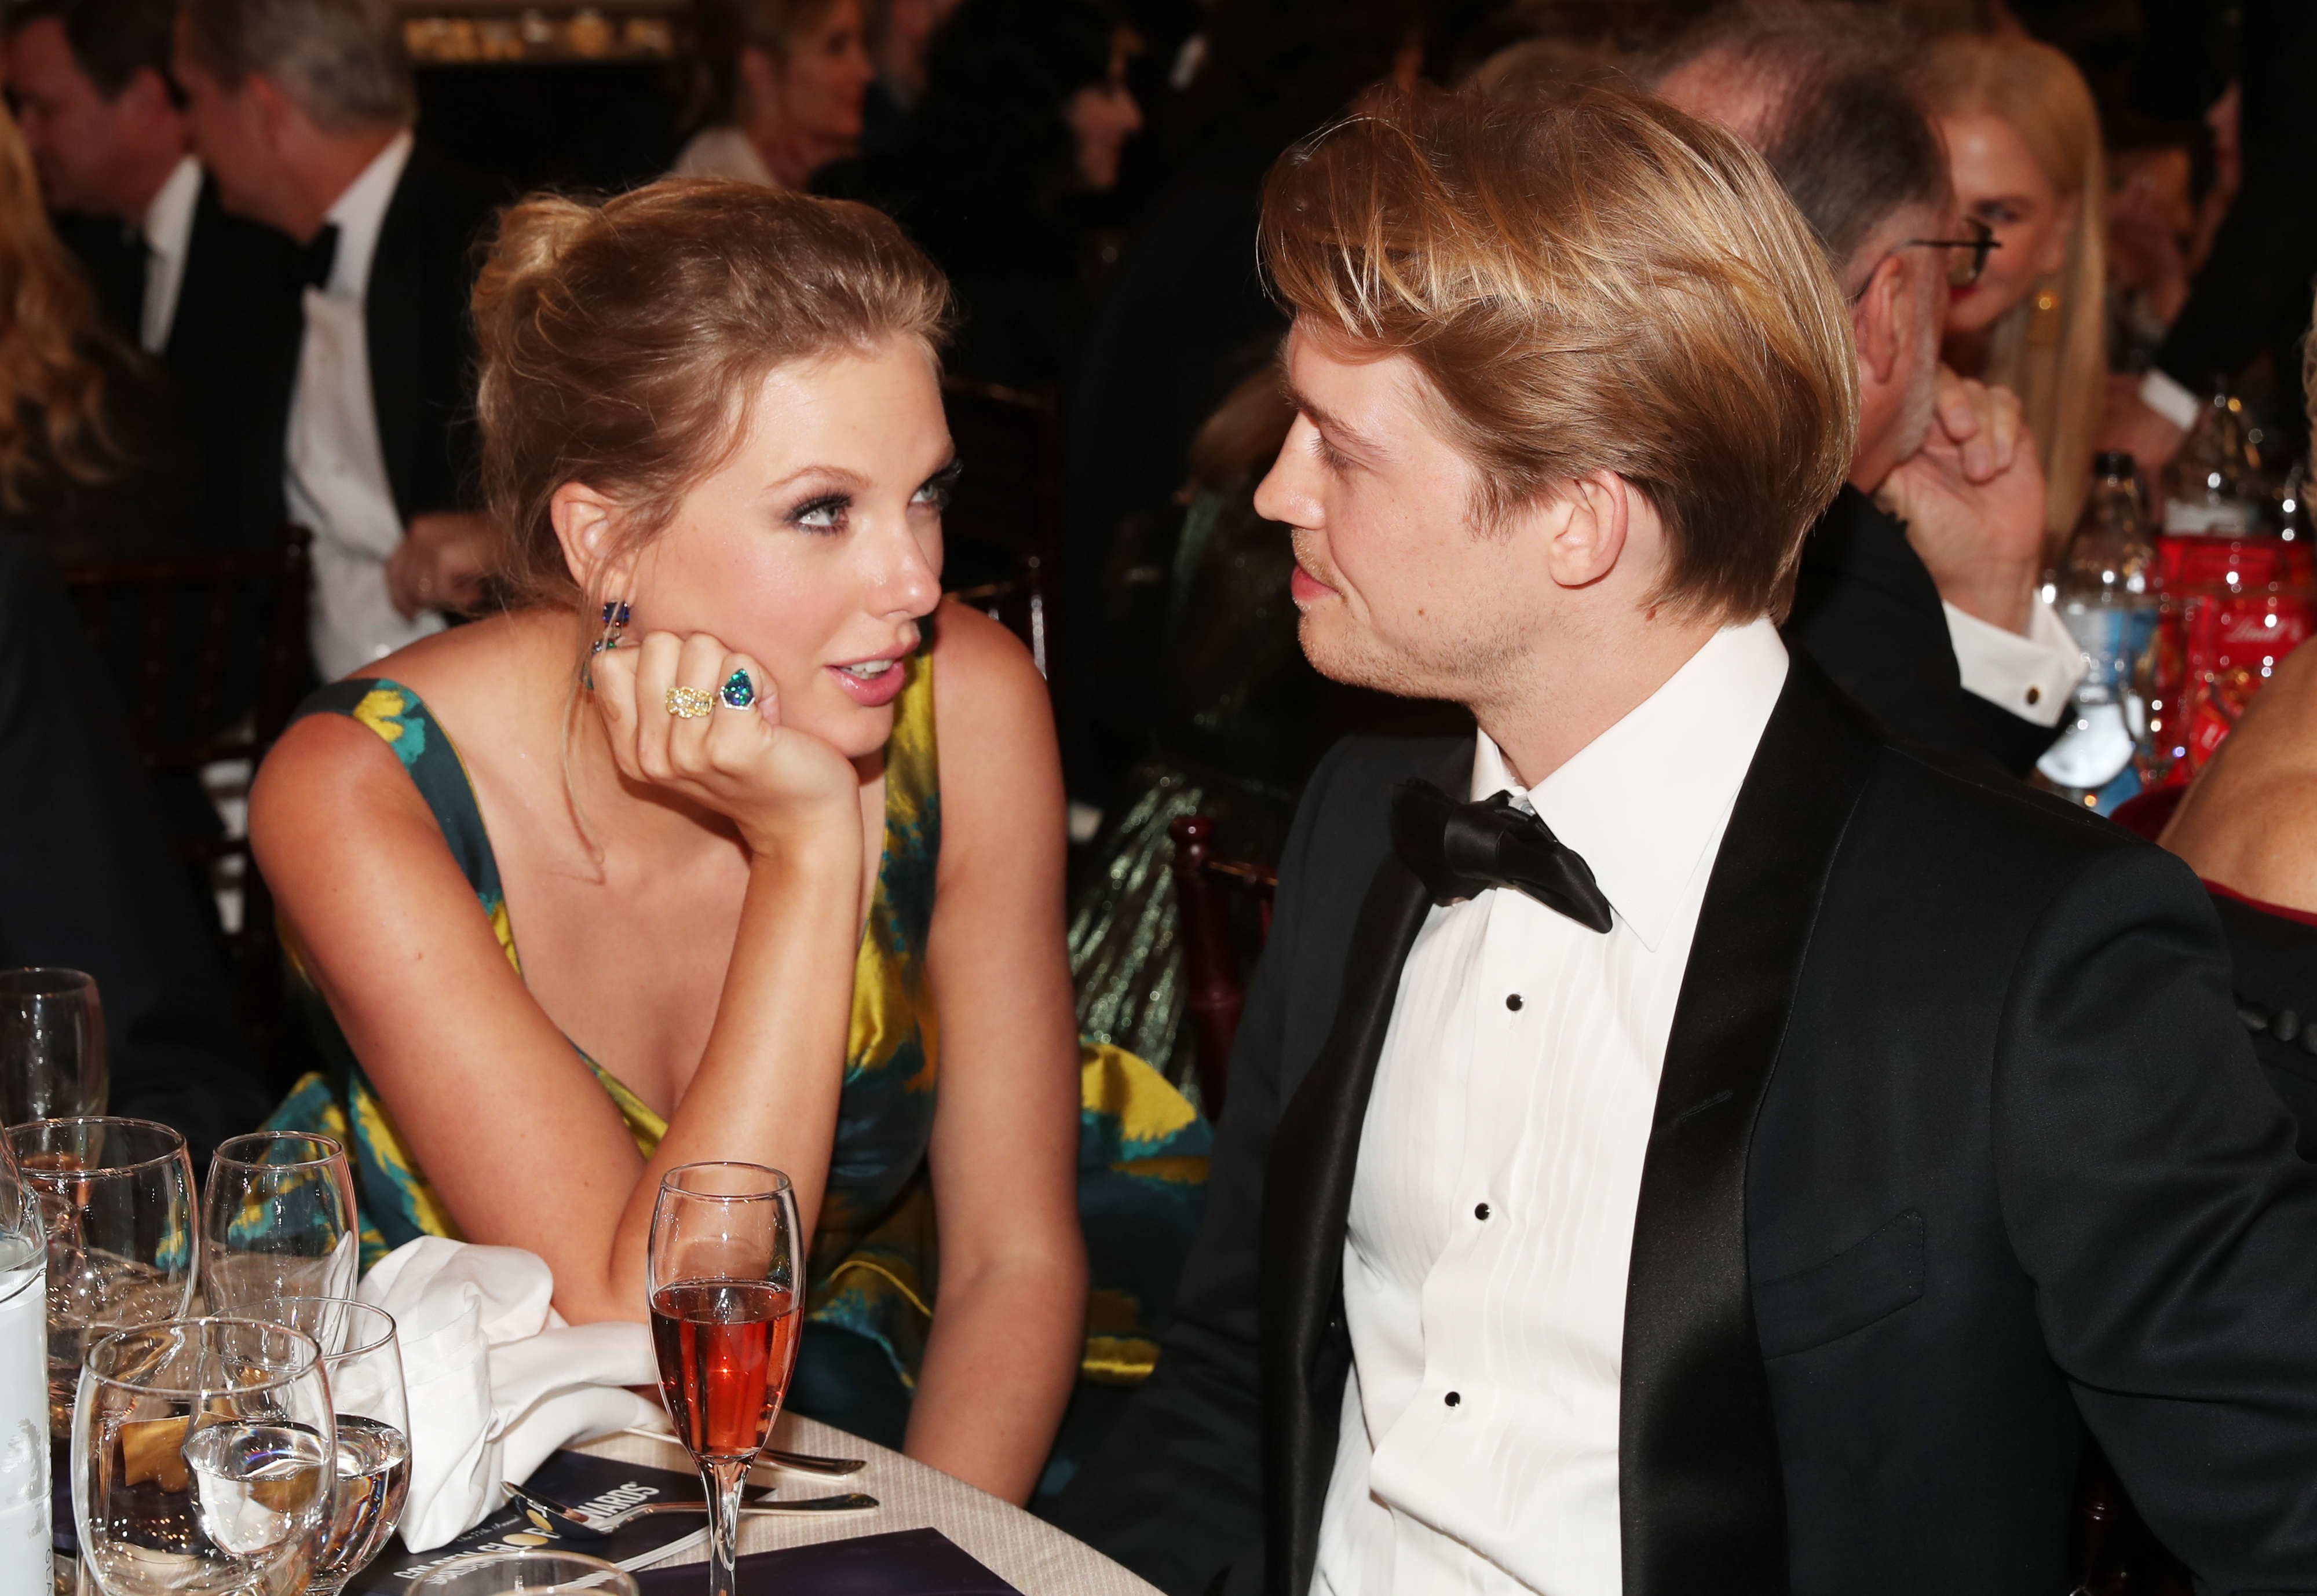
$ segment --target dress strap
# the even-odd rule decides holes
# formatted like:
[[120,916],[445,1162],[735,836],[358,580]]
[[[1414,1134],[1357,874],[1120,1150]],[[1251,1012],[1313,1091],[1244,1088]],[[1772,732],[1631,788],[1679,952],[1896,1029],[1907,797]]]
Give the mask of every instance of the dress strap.
[[367,727],[392,749],[436,820],[452,856],[477,895],[510,962],[521,969],[505,907],[501,877],[470,778],[452,741],[414,691],[386,678],[353,678],[328,683],[307,697],[291,720],[326,712],[344,715]]

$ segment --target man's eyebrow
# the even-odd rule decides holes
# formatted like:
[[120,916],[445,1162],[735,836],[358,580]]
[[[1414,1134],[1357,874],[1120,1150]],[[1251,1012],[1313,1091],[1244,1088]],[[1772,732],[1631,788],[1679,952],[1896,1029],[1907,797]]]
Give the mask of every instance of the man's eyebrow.
[[1355,454],[1373,458],[1386,452],[1381,441],[1328,412],[1298,389],[1283,377],[1283,391],[1293,407],[1328,436],[1332,444]]

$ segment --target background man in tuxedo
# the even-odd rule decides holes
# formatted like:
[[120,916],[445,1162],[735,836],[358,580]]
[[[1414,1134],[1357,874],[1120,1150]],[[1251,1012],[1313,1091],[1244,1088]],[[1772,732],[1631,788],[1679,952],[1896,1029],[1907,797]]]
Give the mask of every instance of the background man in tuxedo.
[[1739,139],[1655,102],[1596,91],[1557,109],[1426,98],[1337,127],[1275,169],[1265,201],[1264,262],[1296,315],[1284,364],[1299,416],[1257,506],[1293,530],[1305,650],[1332,677],[1469,706],[1476,740],[1342,745],[1314,776],[1286,848],[1274,926],[1241,1024],[1201,1240],[1185,1271],[1158,1369],[1051,1516],[1169,1591],[1682,1595],[1897,1589],[2016,1596],[2065,1589],[2071,1499],[2088,1427],[2202,1590],[2317,1592],[2317,1182],[2233,1013],[2218,926],[2193,876],[2109,825],[1966,767],[1894,746],[1776,631],[1804,531],[1856,458],[1857,371],[1844,292],[1763,162]]
[[217,177],[226,207],[285,232],[301,248],[301,280],[280,328],[250,355],[264,403],[279,420],[273,458],[286,515],[315,531],[314,656],[323,676],[343,676],[442,626],[442,611],[471,603],[483,566],[488,527],[466,504],[474,450],[470,414],[471,246],[491,204],[487,192],[412,137],[416,92],[391,0],[189,0],[178,20],[177,75],[187,93],[194,144]]
[[292,249],[276,231],[228,215],[191,151],[182,94],[171,75],[174,0],[22,0],[6,13],[5,82],[61,238],[74,251],[121,339],[160,360],[178,386],[209,468],[214,537],[225,547],[272,548],[282,524],[278,486],[255,495],[233,464],[249,454],[249,401],[242,379],[243,361],[279,318]]
[[1948,298],[1947,276],[1970,253],[1917,242],[1966,238],[1937,138],[1910,92],[1900,25],[1888,14],[1851,4],[1771,3],[1730,6],[1685,35],[1660,70],[1658,91],[1682,109],[1729,127],[1762,151],[1822,244],[1850,305],[1861,385],[1860,439],[1843,488],[1807,539],[1788,634],[1896,736],[2024,774],[2054,739],[2082,665],[2080,649],[2036,591],[2043,555],[2042,474],[2012,395],[1941,373],[1937,357]]

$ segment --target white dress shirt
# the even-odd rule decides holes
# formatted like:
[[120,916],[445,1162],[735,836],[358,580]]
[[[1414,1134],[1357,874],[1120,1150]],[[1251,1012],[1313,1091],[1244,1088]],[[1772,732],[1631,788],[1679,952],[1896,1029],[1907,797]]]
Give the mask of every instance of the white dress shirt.
[[1430,1596],[1448,1592],[1614,1596],[1622,1590],[1618,1444],[1624,1303],[1640,1182],[1666,1047],[1704,895],[1734,801],[1786,675],[1788,656],[1773,625],[1759,620],[1721,631],[1649,700],[1525,793],[1487,735],[1479,735],[1471,797],[1507,790],[1587,860],[1615,914],[1602,935],[1509,888],[1431,910],[1407,960],[1364,1123],[1343,1261],[1345,1301],[1355,1360],[1320,1532],[1315,1592],[1338,1596]]
[[371,388],[365,318],[366,291],[386,211],[409,156],[413,139],[407,129],[389,144],[332,205],[326,219],[340,231],[328,283],[304,290],[304,329],[286,440],[285,489],[291,518],[313,531],[314,603],[310,631],[316,666],[326,680],[345,675],[443,628],[443,617],[428,610],[406,620],[389,599],[385,564],[406,536],[386,470]]
[[140,347],[148,354],[158,356],[168,343],[183,276],[202,176],[199,162],[190,154],[182,156],[148,208],[141,226],[147,268],[139,330]]
[[1979,619],[1943,602],[1943,608],[1964,688],[2012,713],[2044,727],[2058,725],[2088,667],[2080,647],[2050,603],[2039,596],[2032,599],[2028,629],[2024,637]]

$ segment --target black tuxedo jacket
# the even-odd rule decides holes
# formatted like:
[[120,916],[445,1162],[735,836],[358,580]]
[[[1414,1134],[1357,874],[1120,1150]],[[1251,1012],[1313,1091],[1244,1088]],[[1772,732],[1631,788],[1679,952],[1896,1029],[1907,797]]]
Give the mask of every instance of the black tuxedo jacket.
[[[282,525],[281,444],[300,334],[294,280],[297,248],[283,234],[225,211],[214,178],[205,176],[197,200],[176,305],[160,360],[194,423],[206,470],[209,513],[206,524],[187,527],[186,537],[222,548],[271,548]],[[58,229],[91,281],[109,324],[125,346],[139,346],[147,274],[144,245],[111,218],[58,217]]]
[[1867,495],[1847,484],[1805,539],[1792,611],[1783,629],[1787,642],[1809,652],[1831,678],[1895,738],[1953,756],[1987,763],[2023,777],[2060,731],[2011,713],[1964,688],[1937,588],[1899,521],[1882,512]]
[[[2211,1592],[2317,1590],[2317,1171],[2294,1155],[2294,1125],[2263,1081],[2231,998],[2228,962],[2209,900],[2178,861],[2067,806],[1890,745],[1799,655],[1740,795],[1713,871],[1669,1040],[1641,1190],[1625,1314],[1620,1467],[1625,1590],[1633,1596],[1785,1592],[2046,1596],[2068,1588],[2070,1506],[2089,1424],[2152,1524]],[[1308,1590],[1349,1358],[1339,1273],[1365,1100],[1426,897],[1387,843],[1388,791],[1405,774],[1467,780],[1469,743],[1342,745],[1314,776],[1284,855],[1275,926],[1242,1020],[1201,1237],[1185,1273],[1158,1369],[1050,1516],[1169,1592]]]
[[[468,301],[479,261],[473,249],[496,201],[490,191],[420,141],[416,144],[384,216],[366,291],[365,326],[373,406],[390,488],[402,521],[470,503],[478,447],[472,415],[473,340]],[[255,229],[274,244],[263,262],[252,247],[213,256],[215,270],[204,270],[198,250],[190,262],[169,351],[169,362],[220,397],[211,421],[210,456],[224,510],[246,547],[272,548],[288,514],[282,482],[289,421],[304,328],[299,248],[282,235]],[[203,192],[204,215],[213,201],[213,183]]]
[[273,1098],[241,1040],[230,1010],[226,970],[105,671],[45,554],[31,537],[0,535],[0,763],[10,774],[0,785],[0,965],[64,965],[96,976],[106,1020],[112,1113],[161,1119],[186,1135],[198,1170],[221,1138],[255,1128]]

